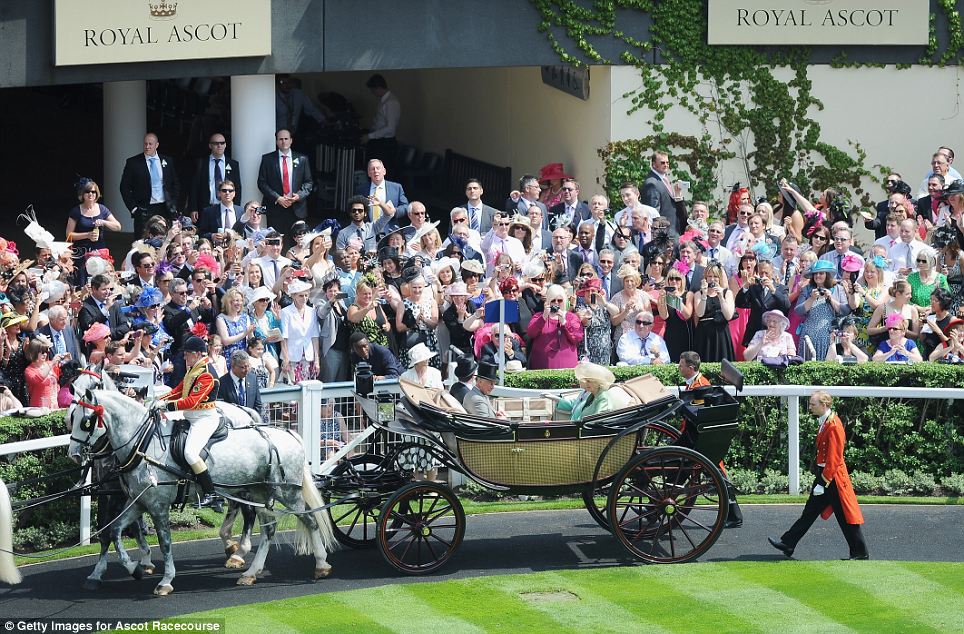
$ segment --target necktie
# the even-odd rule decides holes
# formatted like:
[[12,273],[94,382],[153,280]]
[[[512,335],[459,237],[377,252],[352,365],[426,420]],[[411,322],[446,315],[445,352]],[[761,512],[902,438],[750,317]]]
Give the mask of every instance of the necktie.
[[[220,164],[222,159],[218,158],[215,158],[214,175],[214,180],[215,190],[217,190],[223,181],[223,175],[222,170]],[[216,202],[217,198],[215,194],[214,200],[211,202]]]
[[644,357],[648,356],[647,343],[648,337],[641,339],[641,347],[640,352],[642,357]]
[[906,267],[913,269],[914,265],[912,251],[911,246],[908,242],[906,245]]
[[[376,201],[383,202],[385,201],[384,192],[384,185],[377,185],[373,194]],[[373,204],[371,207],[371,218],[372,222],[376,221],[380,218],[381,212],[381,207]]]
[[163,189],[163,182],[157,156],[152,156],[149,161],[149,166],[151,181],[151,193],[152,201],[162,202],[164,198]]
[[718,248],[711,248],[710,251],[710,259],[713,260],[717,260]]
[[606,275],[603,279],[603,289],[607,299],[610,297],[610,276]]
[[469,217],[470,224],[470,228],[475,231],[480,232],[481,225],[480,222],[480,211],[478,207],[470,207],[470,219]]
[[837,260],[837,275],[838,279],[842,278],[843,271],[842,268],[842,263],[843,255],[837,252],[836,256]]
[[286,155],[282,155],[282,176],[283,194],[287,195],[291,193],[291,187],[287,161],[289,157]]
[[63,335],[61,331],[53,330],[54,355],[62,354],[66,352],[65,344],[63,339]]
[[593,255],[591,250],[586,249],[582,249],[583,253],[583,262],[593,264]]
[[224,214],[223,229],[230,229],[233,225],[231,215],[231,210],[226,208],[225,207]]
[[104,302],[98,302],[98,305],[102,314],[106,317],[108,317],[108,312],[106,308],[106,306]]
[[237,382],[237,396],[239,405],[244,406],[245,404],[245,397],[244,380],[240,378]]

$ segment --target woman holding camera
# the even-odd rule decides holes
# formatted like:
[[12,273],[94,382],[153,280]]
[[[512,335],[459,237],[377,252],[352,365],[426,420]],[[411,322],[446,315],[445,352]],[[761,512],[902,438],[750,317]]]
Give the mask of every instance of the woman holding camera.
[[583,264],[579,272],[582,283],[575,293],[578,315],[584,329],[584,339],[586,355],[591,363],[610,366],[612,354],[612,317],[618,313],[618,308],[607,300],[602,289],[602,282],[596,275],[590,264]]
[[869,361],[869,355],[859,346],[858,330],[852,317],[847,317],[840,323],[840,328],[831,332],[827,354],[824,360],[831,362],[843,361],[848,357],[854,358],[858,364]]
[[811,281],[801,291],[795,311],[804,318],[800,328],[800,340],[798,344],[798,354],[804,358],[821,359],[825,358],[830,344],[830,335],[834,322],[838,317],[850,314],[851,308],[847,292],[842,285],[836,283],[834,264],[826,260],[818,260],[811,267],[807,275]]
[[38,337],[29,341],[26,345],[24,355],[29,364],[25,370],[25,377],[30,407],[44,407],[50,409],[55,409],[59,406],[57,396],[59,389],[60,366],[62,361],[69,358],[69,354],[56,356],[51,359],[50,355],[52,346],[49,342]]
[[695,325],[693,349],[700,357],[703,362],[717,362],[724,359],[735,360],[733,341],[730,330],[729,323],[735,312],[734,294],[725,283],[725,275],[720,265],[715,263],[707,266],[704,272],[704,276],[699,290],[691,294],[691,312]]
[[630,262],[622,264],[616,275],[623,281],[623,289],[612,297],[612,303],[620,310],[612,318],[613,325],[619,327],[614,329],[613,339],[617,340],[625,333],[633,331],[636,317],[640,311],[651,310],[651,299],[649,295],[640,289],[642,279],[637,266]]
[[580,318],[574,313],[567,310],[565,290],[561,286],[553,284],[549,286],[546,292],[546,302],[547,310],[534,315],[527,328],[527,335],[530,342],[529,369],[572,369],[578,361],[578,348],[584,337],[584,330]]

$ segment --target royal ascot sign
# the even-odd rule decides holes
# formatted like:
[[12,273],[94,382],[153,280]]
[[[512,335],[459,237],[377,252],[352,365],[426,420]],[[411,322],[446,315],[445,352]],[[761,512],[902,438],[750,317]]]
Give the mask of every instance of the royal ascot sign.
[[63,0],[54,0],[54,62],[56,66],[260,56],[271,55],[271,0],[265,0]]
[[708,0],[708,45],[925,45],[929,42],[929,0]]

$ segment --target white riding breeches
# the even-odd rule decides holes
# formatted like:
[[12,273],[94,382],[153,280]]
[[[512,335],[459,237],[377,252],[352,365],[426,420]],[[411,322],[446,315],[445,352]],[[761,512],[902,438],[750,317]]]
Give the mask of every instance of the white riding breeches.
[[184,449],[184,456],[188,465],[193,465],[202,460],[200,454],[218,426],[220,419],[217,409],[209,410],[188,410],[184,412],[185,418],[191,423]]

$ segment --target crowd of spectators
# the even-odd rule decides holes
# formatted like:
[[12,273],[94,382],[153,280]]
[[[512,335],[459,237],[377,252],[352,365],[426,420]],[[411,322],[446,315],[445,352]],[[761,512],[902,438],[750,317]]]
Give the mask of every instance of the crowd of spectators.
[[[600,192],[586,193],[561,164],[548,164],[538,176],[526,175],[506,200],[483,202],[485,182],[468,180],[465,200],[453,201],[445,236],[420,202],[410,202],[377,158],[368,163],[369,183],[347,202],[350,222],[291,220],[311,182],[291,184],[298,167],[311,171],[303,154],[287,160],[291,137],[281,130],[276,153],[266,155],[261,172],[281,171],[259,185],[265,198],[238,203],[229,160],[225,172],[200,167],[199,197],[206,203],[205,182],[213,202],[197,210],[175,210],[164,157],[150,162],[158,144],[154,134],[145,139],[147,202],[132,209],[142,231],[128,253],[108,253],[104,233],[121,225],[101,201],[99,185],[86,177],[77,184],[78,205],[69,211],[64,243],[33,223],[36,253],[23,258],[12,243],[0,243],[3,288],[0,347],[0,409],[23,404],[56,407],[70,400],[65,389],[85,363],[151,368],[156,384],[176,385],[186,371],[182,346],[191,334],[207,338],[210,358],[222,375],[244,367],[262,388],[316,378],[326,382],[348,380],[359,361],[369,362],[376,377],[407,376],[427,385],[446,378],[451,347],[509,371],[573,367],[583,358],[602,365],[677,364],[683,351],[695,350],[703,361],[806,358],[861,362],[961,361],[964,357],[964,304],[962,267],[964,182],[952,172],[953,153],[945,147],[936,152],[918,197],[898,173],[886,177],[887,198],[870,210],[855,210],[832,188],[811,196],[782,180],[779,200],[752,200],[748,189],[735,187],[725,209],[684,199],[684,184],[671,181],[668,155],[654,152],[650,176],[642,184],[624,183],[616,206]],[[873,244],[855,244],[853,219],[875,233]],[[224,153],[223,135],[212,136],[212,159]]]

